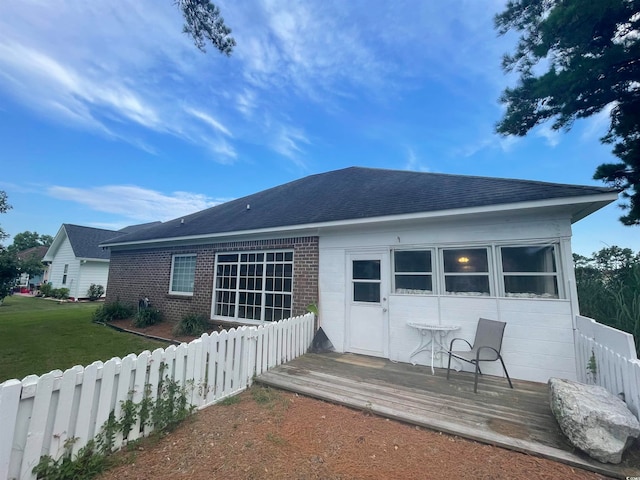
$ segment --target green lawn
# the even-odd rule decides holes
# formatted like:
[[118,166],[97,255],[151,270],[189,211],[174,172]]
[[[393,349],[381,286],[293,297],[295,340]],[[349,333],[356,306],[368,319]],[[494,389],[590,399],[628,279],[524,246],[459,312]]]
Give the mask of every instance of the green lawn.
[[88,365],[96,360],[105,361],[115,356],[122,357],[130,353],[139,353],[168,345],[161,342],[153,341],[135,335],[118,332],[108,327],[91,322],[92,314],[99,304],[91,302],[85,303],[59,303],[55,301],[38,298],[12,296],[6,298],[0,309],[0,382],[13,378],[21,379],[30,374],[40,375],[55,369],[65,370],[75,365]]

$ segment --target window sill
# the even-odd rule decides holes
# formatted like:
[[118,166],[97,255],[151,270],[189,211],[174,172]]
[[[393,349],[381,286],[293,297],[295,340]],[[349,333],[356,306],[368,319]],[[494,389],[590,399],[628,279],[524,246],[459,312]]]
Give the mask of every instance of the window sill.
[[166,298],[185,299],[189,299],[193,298],[193,293],[173,293],[169,292],[171,293],[166,294]]
[[227,325],[234,327],[245,326],[256,326],[272,324],[277,322],[246,319],[231,319],[227,317],[218,317],[214,316],[211,320],[222,324]]

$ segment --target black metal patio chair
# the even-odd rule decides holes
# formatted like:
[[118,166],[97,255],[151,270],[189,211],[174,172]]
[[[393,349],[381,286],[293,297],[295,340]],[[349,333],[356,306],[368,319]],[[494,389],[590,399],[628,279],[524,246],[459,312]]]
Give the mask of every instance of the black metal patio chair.
[[[448,352],[447,380],[449,377],[452,357],[475,365],[474,393],[477,393],[478,375],[482,373],[480,367],[480,362],[488,362],[500,360],[510,387],[514,388],[501,355],[501,348],[504,331],[506,323],[498,321],[480,318],[478,324],[473,345],[463,338],[454,338],[450,343]],[[454,351],[453,346],[455,341],[464,341],[469,347],[470,351]]]

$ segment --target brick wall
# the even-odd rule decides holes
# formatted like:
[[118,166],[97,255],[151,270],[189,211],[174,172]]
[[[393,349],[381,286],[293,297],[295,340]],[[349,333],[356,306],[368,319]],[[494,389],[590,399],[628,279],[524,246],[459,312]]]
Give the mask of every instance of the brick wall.
[[[293,249],[294,254],[293,301],[293,315],[305,314],[307,305],[318,302],[318,266],[319,260],[318,237],[296,237],[269,240],[232,242],[186,247],[170,247],[120,251],[111,251],[107,297],[105,301],[110,302],[117,300],[136,305],[140,298],[147,297],[153,306],[161,311],[166,321],[177,322],[187,313],[198,313],[210,318],[213,290],[215,253],[239,251]],[[172,258],[174,254],[197,254],[196,271],[193,297],[187,297],[169,294],[169,287]]]

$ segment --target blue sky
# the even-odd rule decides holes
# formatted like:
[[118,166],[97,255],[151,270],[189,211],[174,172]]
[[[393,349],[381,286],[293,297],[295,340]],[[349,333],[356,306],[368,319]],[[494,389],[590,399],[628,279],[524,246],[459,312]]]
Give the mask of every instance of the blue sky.
[[[446,2],[355,0],[282,1],[258,0],[217,2],[238,44],[230,59],[209,48],[203,55],[182,32],[182,19],[172,0],[94,0],[87,2],[48,0],[0,1],[0,189],[5,190],[14,208],[0,217],[0,226],[11,235],[28,230],[54,236],[63,222],[114,229],[134,224],[173,218],[315,173],[356,165],[444,173],[505,177],[602,186],[591,178],[597,165],[615,160],[608,147],[598,143],[608,124],[606,113],[578,122],[569,133],[552,132],[548,126],[539,127],[524,138],[502,138],[493,131],[504,109],[497,101],[502,90],[516,81],[500,69],[501,56],[515,46],[515,36],[498,37],[493,27],[493,16],[503,9],[504,1],[451,0]],[[610,244],[640,250],[639,231],[619,224],[620,209],[614,204],[574,225],[573,251],[587,255]]]

